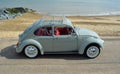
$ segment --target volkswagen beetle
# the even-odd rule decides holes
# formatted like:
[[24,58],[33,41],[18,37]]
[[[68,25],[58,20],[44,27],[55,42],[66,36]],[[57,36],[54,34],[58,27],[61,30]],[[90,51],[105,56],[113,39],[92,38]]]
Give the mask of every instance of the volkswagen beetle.
[[98,34],[93,31],[83,28],[75,28],[69,19],[65,18],[61,20],[48,20],[42,19],[36,22],[25,30],[22,34],[19,35],[19,40],[16,46],[16,52],[19,53],[23,52],[28,58],[34,58],[38,56],[40,53],[41,55],[54,53],[69,54],[67,53],[73,54],[75,53],[80,54],[84,54],[89,58],[96,58],[100,53],[101,49],[103,49],[103,45],[104,41],[98,36]]

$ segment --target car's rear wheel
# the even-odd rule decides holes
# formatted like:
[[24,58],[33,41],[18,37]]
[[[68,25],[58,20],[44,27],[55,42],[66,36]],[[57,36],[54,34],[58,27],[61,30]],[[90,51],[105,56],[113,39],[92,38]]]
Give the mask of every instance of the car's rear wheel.
[[38,56],[39,52],[37,47],[33,45],[27,45],[24,49],[24,54],[29,58],[34,58]]
[[88,47],[87,48],[85,52],[85,54],[87,57],[92,59],[97,57],[100,53],[100,48],[98,46],[92,45]]

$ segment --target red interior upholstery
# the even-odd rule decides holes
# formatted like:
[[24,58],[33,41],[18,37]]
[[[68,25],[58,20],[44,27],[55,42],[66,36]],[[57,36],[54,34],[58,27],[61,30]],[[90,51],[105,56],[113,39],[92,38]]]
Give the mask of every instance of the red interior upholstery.
[[43,34],[43,32],[42,28],[38,28],[40,29],[36,30],[35,35],[40,36],[44,35]]
[[67,27],[63,27],[65,28],[56,28],[55,31],[55,35],[68,35],[69,33],[69,31]]
[[56,36],[60,35],[60,31],[59,28],[56,28],[55,31],[55,35],[58,35]]
[[53,34],[49,31],[51,31],[51,27],[47,27],[49,28],[38,28],[40,29],[36,30],[35,35],[40,36],[51,36]]

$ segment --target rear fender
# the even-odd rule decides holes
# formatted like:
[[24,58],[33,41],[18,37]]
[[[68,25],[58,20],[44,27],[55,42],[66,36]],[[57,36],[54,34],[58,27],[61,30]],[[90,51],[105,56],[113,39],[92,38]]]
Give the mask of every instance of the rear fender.
[[35,40],[33,39],[28,39],[24,41],[23,41],[19,47],[21,50],[22,52],[24,48],[24,47],[28,45],[32,45],[36,46],[39,50],[42,56],[44,53],[44,52],[41,44]]

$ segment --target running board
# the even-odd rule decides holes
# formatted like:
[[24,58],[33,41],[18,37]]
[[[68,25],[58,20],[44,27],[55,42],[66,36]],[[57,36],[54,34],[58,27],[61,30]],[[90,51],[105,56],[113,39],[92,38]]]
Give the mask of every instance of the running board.
[[78,54],[78,51],[74,51],[70,52],[66,51],[67,52],[46,52],[43,54]]

